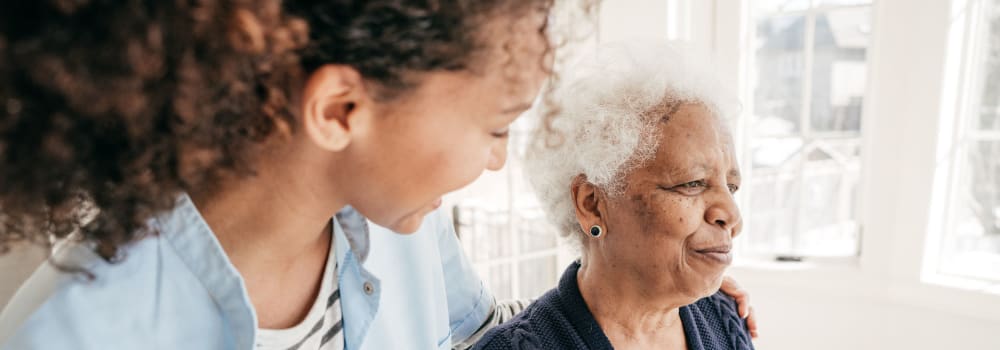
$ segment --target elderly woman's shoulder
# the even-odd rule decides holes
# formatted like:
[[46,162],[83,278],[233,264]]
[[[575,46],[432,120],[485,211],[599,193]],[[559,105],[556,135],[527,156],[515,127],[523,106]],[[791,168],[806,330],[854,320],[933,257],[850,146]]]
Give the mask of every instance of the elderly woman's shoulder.
[[728,318],[734,317],[740,319],[738,312],[737,305],[734,299],[721,291],[719,291],[712,295],[698,300],[695,304],[699,309],[706,310],[711,310],[719,315],[719,317]]
[[485,334],[481,340],[475,345],[474,350],[514,350],[576,348],[583,344],[575,334],[574,328],[565,313],[559,299],[558,290],[554,289],[545,294],[508,322],[497,326]]
[[700,318],[708,324],[708,328],[720,333],[705,335],[712,339],[703,339],[710,343],[726,344],[726,348],[737,349],[753,349],[753,347],[746,320],[739,315],[737,305],[734,299],[720,291],[708,297],[700,299],[689,308],[696,318]]
[[535,330],[541,328],[532,325],[531,309],[526,309],[521,314],[513,319],[492,329],[484,335],[482,339],[475,345],[474,350],[500,350],[523,349],[542,349],[542,345]]

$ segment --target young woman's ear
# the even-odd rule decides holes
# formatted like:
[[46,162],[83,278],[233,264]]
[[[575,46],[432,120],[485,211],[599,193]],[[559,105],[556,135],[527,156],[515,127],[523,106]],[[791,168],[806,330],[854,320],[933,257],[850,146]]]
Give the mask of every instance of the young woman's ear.
[[341,151],[349,145],[353,137],[364,130],[370,121],[372,102],[360,73],[350,66],[329,64],[321,67],[309,76],[303,96],[302,125],[305,132],[316,145],[330,151]]

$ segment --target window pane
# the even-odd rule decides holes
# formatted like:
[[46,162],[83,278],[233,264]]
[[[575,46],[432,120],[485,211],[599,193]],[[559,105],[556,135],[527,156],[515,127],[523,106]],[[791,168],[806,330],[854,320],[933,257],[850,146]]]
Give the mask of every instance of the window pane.
[[804,144],[803,138],[793,137],[791,138],[759,138],[752,140],[752,165],[754,170],[763,169],[768,169],[779,170],[783,168],[788,169],[788,168],[795,169],[798,165],[794,158],[801,150]]
[[867,71],[866,58],[870,40],[871,27],[870,8],[864,7],[832,11],[817,15],[815,22],[812,71],[812,89],[810,111],[810,119],[811,129],[815,131],[859,131],[862,105],[867,81]]
[[494,296],[498,300],[508,300],[517,298],[513,291],[513,277],[511,274],[511,264],[507,263],[496,265],[488,268],[485,278],[485,281],[489,287]]
[[[1000,140],[979,141],[969,152],[969,171],[972,173],[970,187],[972,194],[972,202],[970,206],[976,214],[977,220],[982,227],[985,235],[1000,236]],[[994,252],[1000,253],[1000,249],[995,249]]]
[[542,210],[537,209],[535,210],[524,210],[519,212],[515,234],[519,234],[521,247],[520,253],[523,254],[554,249],[557,247],[557,232],[549,223]]
[[1000,131],[1000,1],[994,7],[992,16],[987,23],[988,28],[987,39],[986,57],[984,61],[984,68],[983,93],[982,95],[978,128],[982,130],[989,130]]
[[818,148],[809,152],[802,176],[802,204],[799,208],[800,225],[796,251],[797,255],[816,256],[851,256],[857,253],[859,226],[855,219],[857,215],[855,206],[858,187],[859,170],[855,159],[845,162],[832,157],[830,153]]
[[750,180],[747,225],[746,248],[753,253],[807,256],[853,256],[857,254],[860,230],[857,221],[856,205],[860,172],[860,138],[821,139],[806,143],[803,138],[789,138],[775,139],[757,138],[751,142],[753,171]]
[[559,275],[558,258],[560,247],[556,232],[547,221],[542,210],[536,207],[516,209],[512,223],[505,210],[485,208],[480,204],[473,202],[456,205],[453,214],[457,220],[456,228],[463,246],[473,264],[487,283],[491,286],[496,297],[502,299],[536,298],[555,285]]
[[804,16],[784,16],[763,19],[757,22],[756,51],[756,81],[754,89],[754,114],[750,124],[755,126],[755,133],[765,135],[778,135],[794,133],[801,130],[801,104],[804,64],[804,41],[806,20]]
[[544,257],[526,260],[520,263],[519,294],[519,298],[536,298],[557,285],[557,276],[559,275],[556,256],[551,255]]
[[743,243],[749,252],[764,254],[795,254],[797,226],[797,209],[800,200],[799,191],[800,186],[795,172],[770,170],[754,171],[748,193],[750,201],[747,206],[747,214],[743,217],[747,220],[746,234],[743,239]]
[[512,248],[508,242],[509,238],[508,220],[505,211],[492,210],[473,205],[457,206],[452,215],[457,219],[456,230],[467,249],[470,259],[475,262],[485,262],[512,255]]
[[[994,268],[987,262],[1000,259],[1000,140],[970,142],[964,148],[954,195],[955,201],[952,226],[945,228],[951,235],[944,245],[944,269],[955,273],[1000,279],[1000,268]],[[974,261],[987,264],[974,265]]]

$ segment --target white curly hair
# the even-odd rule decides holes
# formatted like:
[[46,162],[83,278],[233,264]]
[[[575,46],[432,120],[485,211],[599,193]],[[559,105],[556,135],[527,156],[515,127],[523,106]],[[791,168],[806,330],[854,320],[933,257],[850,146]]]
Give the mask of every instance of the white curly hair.
[[525,174],[540,200],[546,213],[561,236],[566,237],[578,250],[585,234],[577,223],[570,185],[576,176],[584,175],[586,180],[611,196],[620,195],[624,187],[623,180],[628,173],[653,157],[660,141],[656,123],[682,104],[693,103],[703,105],[717,117],[728,120],[734,116],[740,106],[731,90],[721,84],[706,66],[707,61],[691,54],[692,49],[674,43],[649,45],[621,44],[606,45],[598,48],[595,55],[584,60],[566,73],[552,95],[554,109],[545,109],[545,104],[535,111],[549,120],[549,125],[540,125],[525,155]]

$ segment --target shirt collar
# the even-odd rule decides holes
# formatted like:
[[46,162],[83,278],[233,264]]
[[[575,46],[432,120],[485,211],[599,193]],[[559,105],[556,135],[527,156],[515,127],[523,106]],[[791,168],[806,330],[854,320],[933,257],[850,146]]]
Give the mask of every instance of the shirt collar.
[[[344,232],[345,244],[341,244],[342,247],[349,247],[360,263],[366,262],[370,247],[369,228],[367,219],[351,206],[347,206],[335,214],[336,221]],[[338,256],[342,255],[340,250]]]
[[202,284],[218,307],[230,322],[229,326],[235,337],[237,348],[245,349],[252,348],[256,329],[257,319],[242,277],[228,258],[216,237],[187,194],[180,194],[174,209],[154,218],[157,232],[173,249],[180,259]]
[[338,281],[341,291],[341,305],[345,321],[344,326],[345,342],[349,348],[360,348],[368,335],[368,331],[379,309],[381,290],[381,281],[364,268],[363,264],[368,255],[370,240],[368,221],[359,212],[348,206],[336,214],[333,219],[334,235],[338,266]]

